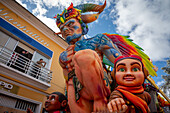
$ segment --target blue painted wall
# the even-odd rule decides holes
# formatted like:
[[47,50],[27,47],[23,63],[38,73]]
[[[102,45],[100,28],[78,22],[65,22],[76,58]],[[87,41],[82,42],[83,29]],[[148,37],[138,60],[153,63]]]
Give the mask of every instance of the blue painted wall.
[[32,38],[21,31],[6,21],[4,19],[0,18],[0,26],[13,34],[19,38],[23,40],[31,45],[37,49],[44,53],[50,57],[52,57],[53,53],[53,52],[38,42],[33,39]]

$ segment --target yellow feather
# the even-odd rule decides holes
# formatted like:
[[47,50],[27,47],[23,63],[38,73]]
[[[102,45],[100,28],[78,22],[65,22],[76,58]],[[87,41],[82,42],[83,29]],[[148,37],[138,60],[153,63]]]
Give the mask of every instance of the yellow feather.
[[64,22],[64,21],[63,17],[60,17],[60,20],[63,24]]

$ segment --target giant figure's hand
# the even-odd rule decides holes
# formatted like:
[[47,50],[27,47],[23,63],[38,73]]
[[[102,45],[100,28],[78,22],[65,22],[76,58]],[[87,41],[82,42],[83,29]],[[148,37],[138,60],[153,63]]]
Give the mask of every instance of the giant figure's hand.
[[117,98],[112,100],[107,104],[109,105],[107,105],[110,112],[113,113],[123,113],[127,110],[128,106],[126,105],[124,100],[121,98]]
[[72,59],[75,53],[74,50],[75,45],[74,47],[74,45],[70,45],[66,50],[67,51],[65,51],[60,54],[59,61],[60,64],[63,69],[64,74],[67,79],[67,77],[68,73],[74,69],[73,62],[72,64]]

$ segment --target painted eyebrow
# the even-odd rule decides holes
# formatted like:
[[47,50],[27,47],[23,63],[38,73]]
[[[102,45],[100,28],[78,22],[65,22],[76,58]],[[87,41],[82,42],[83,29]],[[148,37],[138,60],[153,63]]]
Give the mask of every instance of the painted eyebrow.
[[51,95],[51,97],[57,97],[55,95]]
[[75,22],[75,20],[70,20],[64,25],[67,25],[72,22]]
[[121,63],[116,66],[117,67],[121,65],[125,66],[125,63]]
[[137,62],[132,62],[130,65],[139,64],[137,65],[142,66]]
[[75,20],[70,20],[62,26],[60,26],[60,29],[64,27],[66,25],[67,25],[72,22],[75,22]]

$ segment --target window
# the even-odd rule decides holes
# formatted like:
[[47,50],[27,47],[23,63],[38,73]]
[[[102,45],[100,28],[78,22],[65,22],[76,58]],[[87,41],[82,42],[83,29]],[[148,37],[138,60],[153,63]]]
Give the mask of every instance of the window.
[[[33,47],[27,43],[25,42],[21,42],[9,36],[5,33],[1,31],[0,32],[0,62],[8,66],[20,71],[35,78],[48,83],[51,81],[52,72],[49,70],[50,68],[51,59],[46,52],[42,52],[42,51],[36,48],[32,49]],[[40,67],[42,66],[37,65],[37,61],[41,60],[39,59],[43,59],[46,63],[45,67]],[[37,44],[38,46],[38,41]],[[43,47],[45,48],[44,45]]]
[[7,42],[9,38],[9,36],[0,31],[0,49],[1,51],[2,47],[4,47]]
[[[9,96],[2,94],[0,94],[0,106],[2,106],[6,108],[4,109],[9,109],[10,111],[10,108],[19,109],[17,110],[25,111],[28,109],[26,108],[30,108],[34,113],[40,108],[38,108],[38,104],[35,104],[35,103],[24,100]],[[1,112],[3,112],[2,110]]]
[[14,50],[18,42],[18,41],[10,37],[1,31],[0,32],[0,53],[1,57],[0,61],[6,64],[6,62],[7,62],[11,59],[9,59],[12,55],[13,54],[13,50]]
[[[40,81],[44,81],[48,82],[52,79],[50,78],[51,74],[51,71],[47,68],[49,68],[49,65],[50,59],[49,59],[46,57],[35,51],[32,61],[33,61],[30,67],[31,67],[29,70],[29,75],[33,76],[33,77],[42,80]],[[38,62],[37,61],[41,60],[39,59],[44,59],[42,60],[46,62],[46,63],[45,67],[38,66],[40,65],[36,63]]]
[[37,52],[35,52],[34,57],[32,60],[32,61],[36,62],[40,60],[40,59],[44,59],[42,60],[46,62],[46,64],[45,68],[49,68],[49,61],[51,60]]

